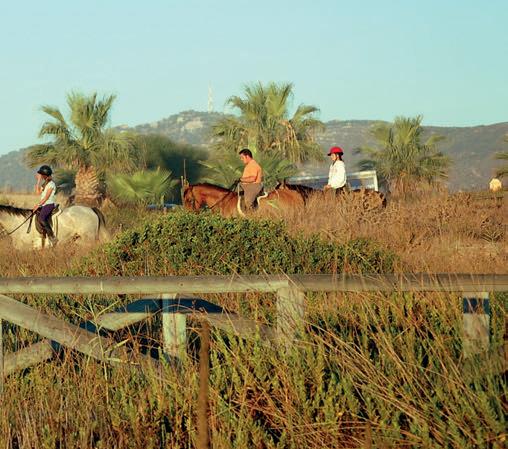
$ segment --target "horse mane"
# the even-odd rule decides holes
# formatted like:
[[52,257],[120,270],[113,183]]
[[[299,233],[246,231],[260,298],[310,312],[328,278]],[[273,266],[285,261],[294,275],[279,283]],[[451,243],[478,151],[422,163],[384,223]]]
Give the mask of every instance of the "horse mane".
[[227,188],[209,183],[196,183],[198,184],[193,184],[188,187],[209,187],[217,189],[223,192],[231,192]]
[[29,209],[18,208],[13,206],[7,205],[0,205],[0,212],[5,212],[12,215],[28,217],[31,213],[32,211]]

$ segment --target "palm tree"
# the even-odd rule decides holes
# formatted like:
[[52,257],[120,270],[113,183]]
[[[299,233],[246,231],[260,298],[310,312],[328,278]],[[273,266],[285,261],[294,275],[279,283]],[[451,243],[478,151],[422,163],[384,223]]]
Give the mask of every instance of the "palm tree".
[[174,193],[174,189],[179,182],[171,178],[171,172],[167,170],[158,170],[143,170],[137,171],[131,174],[110,174],[108,177],[108,185],[109,191],[114,199],[124,203],[131,203],[146,204],[150,203],[163,204],[165,199],[172,197]]
[[403,193],[422,181],[432,184],[435,180],[446,178],[451,159],[435,149],[437,143],[444,140],[444,136],[432,135],[423,143],[422,138],[421,115],[413,118],[397,117],[393,124],[379,123],[372,128],[371,133],[379,144],[379,148],[365,147],[360,148],[356,151],[367,157],[359,162],[360,169],[375,169],[382,179],[386,180],[393,191]]
[[131,135],[127,133],[120,133],[106,127],[108,123],[111,107],[116,97],[111,95],[98,100],[96,92],[90,96],[86,96],[80,93],[70,93],[67,97],[67,103],[70,110],[69,121],[66,121],[60,110],[50,106],[43,106],[42,110],[52,118],[45,122],[40,129],[39,137],[51,137],[51,142],[33,147],[27,154],[27,162],[32,166],[44,163],[61,168],[72,169],[76,171],[75,181],[76,187],[75,203],[91,205],[96,205],[101,197],[100,180],[108,171],[119,170],[128,170],[134,167],[134,148]]
[[[208,169],[203,181],[229,188],[234,182],[240,178],[243,170],[243,165],[237,153],[226,151],[206,161],[200,163]],[[263,169],[263,183],[266,188],[273,188],[278,182],[296,174],[297,170],[296,166],[279,154],[270,152],[269,153],[255,152],[254,150],[253,155]]]
[[214,137],[218,138],[216,149],[229,151],[236,154],[241,148],[248,147],[251,151],[262,153],[272,152],[277,153],[295,163],[301,163],[312,159],[319,160],[323,158],[321,147],[315,140],[316,131],[324,129],[324,124],[315,118],[314,114],[318,112],[318,108],[307,105],[300,105],[290,117],[290,104],[293,94],[293,87],[292,83],[277,84],[272,82],[265,86],[260,83],[244,87],[245,98],[235,96],[229,97],[228,104],[240,112],[240,117],[227,117],[218,122],[213,128],[212,132]]
[[182,143],[176,143],[166,136],[158,134],[136,135],[136,148],[138,148],[143,162],[139,166],[151,170],[158,168],[165,169],[171,171],[173,178],[178,179],[185,175],[186,179],[191,183],[195,182],[203,176],[204,168],[200,161],[208,159],[209,153],[206,149]]

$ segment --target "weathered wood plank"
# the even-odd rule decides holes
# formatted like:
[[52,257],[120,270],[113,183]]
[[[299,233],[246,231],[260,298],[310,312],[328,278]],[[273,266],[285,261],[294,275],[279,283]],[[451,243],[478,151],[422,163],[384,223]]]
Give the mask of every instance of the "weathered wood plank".
[[4,374],[4,364],[3,343],[3,332],[2,321],[0,318],[0,395],[4,394],[3,393],[4,381],[3,382]]
[[224,331],[236,334],[241,337],[246,338],[252,337],[258,334],[264,340],[271,341],[275,339],[275,329],[270,326],[261,324],[249,319],[243,318],[236,314],[222,313],[223,314],[208,313],[201,318],[208,320],[208,321],[212,327],[224,330]]
[[[103,337],[57,318],[48,314],[45,314],[27,305],[6,296],[0,294],[0,319],[5,319],[12,323],[37,333],[44,337],[89,356],[99,360],[108,362],[119,361],[127,362],[131,355],[125,348],[118,348],[116,342],[109,338]],[[142,356],[140,353],[139,357],[151,361],[150,357]]]
[[272,292],[291,284],[303,291],[322,291],[326,292],[341,291],[359,292],[364,291],[434,291],[439,292],[486,291],[491,292],[508,291],[508,274],[423,274],[384,274],[361,275],[349,274],[327,275],[296,275],[286,276],[282,275],[218,276],[118,277],[16,278],[0,278],[0,292],[5,294],[22,293],[34,293],[117,294],[138,294],[189,293],[193,294],[212,293],[245,292],[253,291],[260,292]]
[[366,291],[393,292],[403,292],[407,291],[418,292],[428,291],[433,292],[487,291],[492,292],[508,291],[508,275],[484,274],[448,274],[409,273],[405,274],[365,274],[361,275],[349,274],[325,275],[299,275],[289,276],[289,282],[303,291],[342,292],[362,292]]
[[[234,313],[229,313],[219,306],[200,298],[181,295],[174,295],[175,299],[165,299],[165,307],[168,313],[185,314],[199,314],[201,319],[207,319],[212,326],[223,330],[227,332],[232,332],[244,337],[251,337],[258,333],[263,338],[274,339],[274,330],[269,326],[261,325],[252,320],[241,317]],[[162,306],[160,298],[147,297],[135,301],[125,306],[99,316],[95,321],[96,325],[103,328],[114,331],[134,324],[148,318],[154,314],[161,312]]]
[[160,312],[161,308],[161,301],[158,299],[149,298],[145,299],[139,299],[123,307],[121,307],[112,312],[108,312],[101,315],[94,321],[97,327],[115,331],[134,324],[140,321],[147,319],[154,314]]
[[28,368],[36,364],[44,362],[52,358],[55,353],[49,340],[44,340],[34,344],[13,353],[6,353],[4,360],[4,376],[7,376],[16,371]]
[[489,296],[488,292],[466,292],[462,294],[463,308],[463,354],[466,358],[489,350],[490,344],[490,311]]
[[277,334],[279,338],[283,340],[288,344],[292,342],[299,332],[303,330],[304,324],[305,302],[305,293],[294,286],[277,290],[277,301],[276,305],[277,313]]
[[172,309],[176,302],[178,307],[178,299],[176,294],[161,294],[162,310],[162,326],[163,348],[164,353],[170,356],[182,359],[185,358],[187,341],[187,323],[186,314],[176,312]]
[[245,278],[238,276],[184,276],[150,277],[139,276],[141,277],[106,277],[98,278],[78,277],[56,278],[0,278],[0,292],[8,294],[17,293],[54,293],[97,294],[136,294],[191,293],[214,293],[255,291],[266,292],[273,291],[282,286],[287,285],[287,280],[283,277],[274,277],[261,276]]

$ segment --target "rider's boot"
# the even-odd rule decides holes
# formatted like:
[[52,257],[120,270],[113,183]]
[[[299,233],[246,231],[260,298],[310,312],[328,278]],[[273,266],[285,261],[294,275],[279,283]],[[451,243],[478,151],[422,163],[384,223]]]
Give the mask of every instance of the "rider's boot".
[[42,225],[51,244],[53,247],[57,245],[58,240],[54,234],[54,233],[50,224],[46,221],[42,223]]

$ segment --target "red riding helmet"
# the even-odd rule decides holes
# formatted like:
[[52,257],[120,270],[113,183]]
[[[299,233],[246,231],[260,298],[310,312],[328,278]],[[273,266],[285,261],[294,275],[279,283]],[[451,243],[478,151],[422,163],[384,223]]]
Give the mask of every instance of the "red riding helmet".
[[333,146],[335,147],[331,147],[328,153],[328,157],[329,156],[332,154],[342,154],[344,153],[342,149],[343,148],[341,148],[337,146]]

